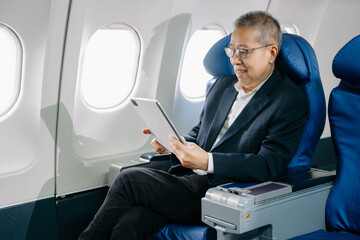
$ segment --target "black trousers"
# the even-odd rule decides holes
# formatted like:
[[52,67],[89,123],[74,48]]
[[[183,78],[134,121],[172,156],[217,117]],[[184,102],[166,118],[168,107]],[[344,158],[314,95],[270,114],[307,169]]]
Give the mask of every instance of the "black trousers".
[[201,223],[201,200],[210,186],[206,176],[201,176],[196,174],[192,174],[184,176],[176,176],[163,171],[145,168],[130,168],[121,172],[111,187],[103,204],[90,224],[80,236],[79,239],[83,240],[116,239],[147,239],[150,235],[161,227],[169,223],[190,224],[197,224]]

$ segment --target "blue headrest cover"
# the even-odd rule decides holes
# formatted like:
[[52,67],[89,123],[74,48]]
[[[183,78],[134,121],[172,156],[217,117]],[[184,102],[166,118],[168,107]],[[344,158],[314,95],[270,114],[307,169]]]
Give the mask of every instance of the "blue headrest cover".
[[310,62],[307,58],[308,56],[302,52],[304,47],[308,47],[307,45],[303,46],[304,42],[306,44],[307,42],[303,40],[300,36],[292,35],[284,33],[282,36],[282,44],[281,49],[278,56],[276,60],[276,65],[280,70],[280,71],[284,73],[297,84],[299,85],[308,80],[310,76],[309,70],[309,66],[305,65]]
[[224,48],[227,47],[231,40],[231,34],[221,39],[210,48],[203,61],[203,64],[207,72],[211,75],[215,77],[222,75],[229,75],[234,74],[234,71],[232,66],[230,60],[225,53]]
[[336,77],[341,79],[344,81],[356,86],[360,84],[360,35],[358,35],[342,47],[336,55],[333,61],[332,66],[333,73]]

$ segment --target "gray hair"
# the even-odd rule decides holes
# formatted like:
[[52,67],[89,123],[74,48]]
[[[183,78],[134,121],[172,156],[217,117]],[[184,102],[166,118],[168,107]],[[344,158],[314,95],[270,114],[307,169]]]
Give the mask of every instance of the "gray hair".
[[249,28],[257,30],[259,33],[255,40],[264,44],[276,44],[280,50],[282,39],[282,35],[280,25],[278,21],[270,14],[263,11],[253,11],[245,14],[241,16],[236,20],[234,24],[236,28],[241,27]]

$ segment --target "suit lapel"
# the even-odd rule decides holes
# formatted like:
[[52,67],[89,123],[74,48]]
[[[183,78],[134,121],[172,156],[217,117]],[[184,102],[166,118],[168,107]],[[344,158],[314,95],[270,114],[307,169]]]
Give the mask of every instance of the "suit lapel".
[[281,73],[275,68],[274,72],[268,80],[258,91],[242,111],[220,140],[214,147],[214,149],[226,141],[238,132],[242,130],[247,126],[249,122],[253,121],[266,106],[271,103],[269,96],[277,87],[282,77]]
[[247,105],[242,111],[229,128],[224,135],[216,145],[214,149],[221,144],[241,130],[248,125],[249,122],[253,121],[270,101],[267,95],[263,93],[259,92],[257,92]]
[[205,141],[204,148],[202,148],[206,151],[210,151],[210,150],[218,135],[223,126],[224,123],[227,117],[235,99],[238,93],[232,83],[232,85],[227,88],[222,96],[213,120],[210,126],[208,134]]

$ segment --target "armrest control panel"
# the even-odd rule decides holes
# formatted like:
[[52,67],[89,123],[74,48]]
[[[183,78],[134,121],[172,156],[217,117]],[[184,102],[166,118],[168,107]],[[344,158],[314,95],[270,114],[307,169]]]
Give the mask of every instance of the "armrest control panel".
[[[273,181],[257,184],[247,185],[244,183],[230,183],[211,188],[206,193],[205,197],[202,198],[202,221],[217,230],[219,240],[227,239],[224,235],[233,234],[252,234],[260,232],[264,236],[279,239],[287,239],[292,236],[296,236],[300,226],[308,232],[325,228],[325,210],[326,200],[331,187],[334,174],[330,172],[326,173],[322,171],[318,173],[316,169],[312,169],[309,174],[299,177],[301,175],[296,175],[296,179],[301,181],[300,185],[293,181],[286,181],[282,178],[277,181]],[[309,183],[307,188],[299,188],[305,183]]]

